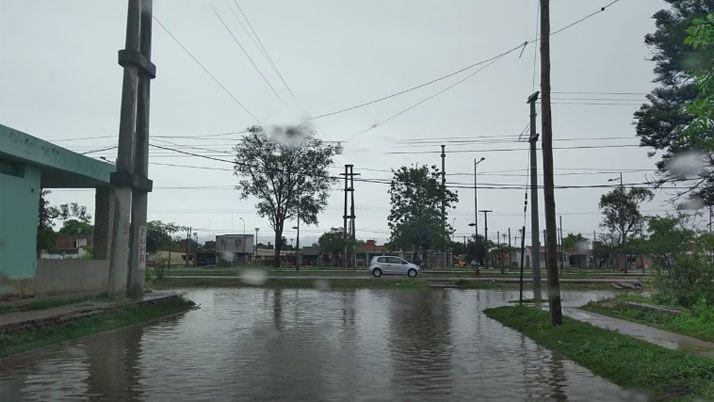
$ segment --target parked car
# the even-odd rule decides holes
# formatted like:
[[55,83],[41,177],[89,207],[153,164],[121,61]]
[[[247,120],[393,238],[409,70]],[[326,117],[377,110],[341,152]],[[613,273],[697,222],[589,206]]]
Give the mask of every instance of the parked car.
[[375,277],[379,277],[383,275],[406,275],[411,278],[413,278],[417,276],[420,270],[419,266],[397,257],[391,256],[378,256],[372,258],[369,268],[369,273]]

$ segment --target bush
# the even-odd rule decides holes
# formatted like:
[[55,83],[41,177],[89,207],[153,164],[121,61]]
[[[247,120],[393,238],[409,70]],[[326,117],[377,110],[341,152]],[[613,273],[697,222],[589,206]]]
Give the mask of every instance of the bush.
[[655,298],[664,303],[690,308],[701,302],[710,306],[714,306],[714,267],[708,254],[695,250],[690,252],[682,251],[675,254],[669,262],[664,262],[656,270],[656,275],[654,280]]

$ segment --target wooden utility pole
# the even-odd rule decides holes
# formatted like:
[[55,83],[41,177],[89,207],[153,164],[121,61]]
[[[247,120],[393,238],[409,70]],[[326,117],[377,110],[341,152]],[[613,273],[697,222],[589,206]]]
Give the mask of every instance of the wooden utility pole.
[[530,108],[530,134],[529,138],[530,154],[530,179],[531,201],[531,258],[532,276],[535,299],[540,299],[541,280],[540,269],[540,240],[538,194],[537,159],[537,151],[536,147],[539,136],[536,131],[536,102],[539,96],[539,92],[535,92],[529,96],[528,101]]
[[552,127],[550,69],[550,24],[549,15],[550,0],[540,0],[540,22],[541,30],[540,34],[541,72],[542,116],[542,146],[543,158],[544,192],[547,254],[546,258],[548,273],[548,290],[550,317],[553,325],[561,325],[563,320],[562,316],[561,299],[559,283],[555,205],[553,165],[553,151],[552,142],[553,138]]

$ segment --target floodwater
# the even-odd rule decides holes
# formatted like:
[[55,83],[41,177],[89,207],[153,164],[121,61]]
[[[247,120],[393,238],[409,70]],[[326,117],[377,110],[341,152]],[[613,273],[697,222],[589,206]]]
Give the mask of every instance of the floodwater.
[[[187,296],[199,304],[201,308],[167,320],[88,337],[74,342],[0,360],[0,400],[148,400],[152,401],[199,400],[510,400],[625,400],[642,399],[631,391],[624,390],[483,315],[482,310],[517,298],[517,293],[492,290],[433,289],[424,291],[360,289],[328,291],[297,289],[219,288],[186,290]],[[607,296],[611,292],[564,292],[565,305],[579,305],[589,300]]]

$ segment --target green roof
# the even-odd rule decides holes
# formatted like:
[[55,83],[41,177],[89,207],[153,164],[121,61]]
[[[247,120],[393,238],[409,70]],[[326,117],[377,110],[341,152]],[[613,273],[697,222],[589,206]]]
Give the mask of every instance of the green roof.
[[0,124],[0,159],[12,162],[20,162],[34,165],[40,168],[42,173],[42,179],[41,184],[43,188],[87,188],[108,185],[111,172],[115,171],[114,165],[88,157],[22,132]]

